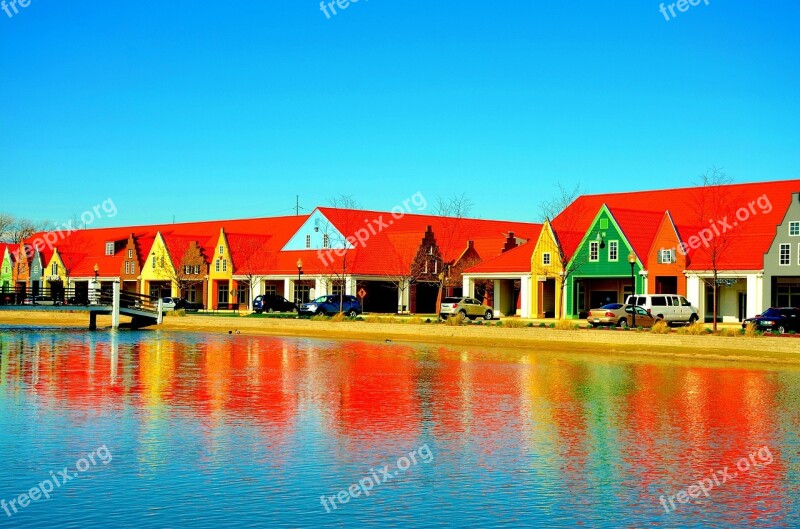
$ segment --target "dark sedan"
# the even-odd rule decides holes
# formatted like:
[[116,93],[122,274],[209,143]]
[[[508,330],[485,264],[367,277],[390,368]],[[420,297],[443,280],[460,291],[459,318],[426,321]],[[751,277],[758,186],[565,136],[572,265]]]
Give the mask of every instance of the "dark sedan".
[[761,331],[776,332],[783,334],[790,331],[800,332],[800,309],[793,307],[774,307],[768,309],[760,315],[753,318],[746,319],[742,324],[744,329],[751,323],[755,324],[756,328]]
[[281,296],[275,295],[258,295],[253,302],[253,309],[255,313],[259,314],[263,312],[298,312],[298,306]]

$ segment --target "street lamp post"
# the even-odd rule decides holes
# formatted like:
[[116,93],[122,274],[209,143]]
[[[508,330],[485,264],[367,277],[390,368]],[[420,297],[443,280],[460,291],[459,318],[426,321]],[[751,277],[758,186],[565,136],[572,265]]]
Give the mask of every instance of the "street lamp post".
[[295,289],[296,299],[296,303],[298,307],[301,305],[301,301],[299,291],[300,283],[302,274],[302,270],[303,264],[302,259],[298,259],[296,265],[298,269],[298,281],[297,285]]
[[634,267],[637,259],[635,253],[631,252],[628,257],[628,261],[631,267],[632,289],[633,298],[634,304],[633,302],[632,313],[633,314],[632,321],[632,326],[636,328],[636,283]]

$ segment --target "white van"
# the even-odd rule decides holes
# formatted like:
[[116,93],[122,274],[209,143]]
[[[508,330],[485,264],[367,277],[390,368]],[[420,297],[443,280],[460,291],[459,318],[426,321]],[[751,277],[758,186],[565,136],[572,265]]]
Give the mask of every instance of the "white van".
[[654,294],[650,295],[643,295],[629,296],[626,304],[640,306],[646,309],[652,316],[661,318],[668,323],[693,323],[699,320],[699,309],[693,306],[685,297],[672,294]]

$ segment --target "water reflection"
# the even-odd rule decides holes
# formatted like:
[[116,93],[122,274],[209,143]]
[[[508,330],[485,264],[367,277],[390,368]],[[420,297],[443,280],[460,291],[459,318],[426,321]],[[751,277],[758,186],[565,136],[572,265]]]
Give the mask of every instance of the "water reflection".
[[[519,351],[496,351],[262,337],[150,333],[12,332],[0,336],[0,404],[2,463],[10,470],[0,477],[0,497],[10,498],[34,484],[44,471],[70,463],[78,449],[106,443],[116,456],[107,473],[82,481],[89,497],[107,496],[102,505],[74,491],[14,516],[17,526],[43,526],[80,512],[83,525],[100,525],[111,515],[117,522],[157,527],[191,522],[200,526],[268,524],[275,527],[363,526],[526,526],[573,527],[577,522],[593,527],[646,526],[682,527],[797,526],[800,378],[797,370],[752,366],[691,364]],[[358,499],[329,515],[319,507],[320,494],[334,494],[368,472],[427,443],[435,455],[432,465],[415,468],[371,497]],[[774,457],[772,465],[749,472],[667,515],[658,503],[659,495],[671,495],[766,445]]]

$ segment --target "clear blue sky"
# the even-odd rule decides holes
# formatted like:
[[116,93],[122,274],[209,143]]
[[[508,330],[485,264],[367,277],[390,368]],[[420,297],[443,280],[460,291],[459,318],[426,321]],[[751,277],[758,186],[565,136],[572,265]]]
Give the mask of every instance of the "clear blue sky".
[[118,216],[95,225],[114,225],[258,216],[290,211],[298,193],[304,206],[313,207],[340,193],[353,194],[364,208],[388,209],[420,190],[428,199],[467,192],[479,217],[537,220],[539,202],[553,193],[552,182],[579,183],[589,193],[689,185],[710,165],[722,167],[738,182],[800,177],[800,36],[798,2],[709,0],[666,22],[655,0],[603,2],[432,2],[428,0],[361,0],[327,20],[315,0],[216,2],[179,0],[163,2],[32,0],[11,19],[0,10],[0,173],[1,211],[60,222],[110,197],[118,208]]

